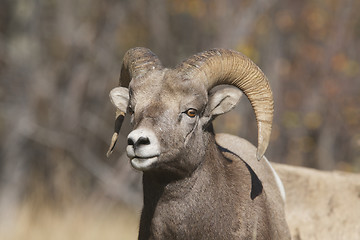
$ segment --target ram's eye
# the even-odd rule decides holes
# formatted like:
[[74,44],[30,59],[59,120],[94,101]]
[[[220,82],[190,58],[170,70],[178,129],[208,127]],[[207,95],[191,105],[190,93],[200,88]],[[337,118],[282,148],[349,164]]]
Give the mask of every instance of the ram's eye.
[[191,118],[194,118],[196,116],[197,112],[197,110],[192,108],[188,109],[185,113]]

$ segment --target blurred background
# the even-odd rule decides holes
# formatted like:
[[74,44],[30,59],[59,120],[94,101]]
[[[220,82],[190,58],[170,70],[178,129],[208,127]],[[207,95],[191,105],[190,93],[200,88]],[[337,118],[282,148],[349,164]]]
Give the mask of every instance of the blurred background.
[[[152,0],[1,0],[0,5],[0,229],[1,239],[136,239],[142,201],[141,190],[141,174],[131,169],[128,159],[123,154],[125,137],[131,128],[126,122],[121,133],[121,140],[109,160],[105,156],[113,130],[114,110],[108,98],[109,91],[117,85],[123,53],[131,47],[140,46],[148,47],[159,56],[165,66],[173,66],[192,54],[215,47],[231,48],[242,52],[256,62],[269,78],[275,97],[275,116],[271,142],[266,154],[271,161],[326,170],[360,171],[360,14],[360,0],[306,0],[302,1],[278,0]],[[256,143],[257,133],[255,119],[248,100],[244,97],[236,110],[215,120],[215,131],[236,134]]]

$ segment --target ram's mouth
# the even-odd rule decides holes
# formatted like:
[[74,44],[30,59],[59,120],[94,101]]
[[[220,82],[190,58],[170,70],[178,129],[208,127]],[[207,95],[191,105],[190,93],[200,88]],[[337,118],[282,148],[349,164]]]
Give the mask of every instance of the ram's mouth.
[[158,160],[158,155],[154,156],[146,157],[140,157],[136,156],[130,159],[130,162],[132,166],[133,167],[137,170],[141,171],[145,171],[151,169],[154,163],[156,163]]

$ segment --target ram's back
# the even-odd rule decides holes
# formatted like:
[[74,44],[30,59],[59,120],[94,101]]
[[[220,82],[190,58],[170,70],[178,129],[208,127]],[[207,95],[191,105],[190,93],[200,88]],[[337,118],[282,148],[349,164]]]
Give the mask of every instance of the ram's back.
[[341,172],[327,172],[300,167],[296,167],[279,164],[273,164],[285,187],[286,193],[286,204],[285,209],[287,220],[293,239],[298,240],[302,239],[306,240],[319,239],[332,239],[336,240],[347,239],[360,239],[360,175]]

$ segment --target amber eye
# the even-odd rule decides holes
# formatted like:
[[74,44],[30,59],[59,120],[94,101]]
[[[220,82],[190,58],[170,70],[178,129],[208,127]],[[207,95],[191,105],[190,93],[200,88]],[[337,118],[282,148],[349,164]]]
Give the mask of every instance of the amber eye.
[[191,109],[189,109],[185,112],[189,117],[194,118],[196,116],[197,112],[197,110],[195,109],[189,108]]

